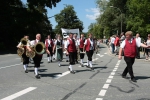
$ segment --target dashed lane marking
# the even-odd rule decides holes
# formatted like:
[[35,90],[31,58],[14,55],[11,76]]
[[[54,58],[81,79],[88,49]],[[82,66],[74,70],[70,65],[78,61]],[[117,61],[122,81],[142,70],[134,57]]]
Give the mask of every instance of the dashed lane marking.
[[12,100],[27,93],[36,89],[38,87],[30,87],[21,91],[11,95],[0,100]]
[[70,71],[67,71],[61,74],[59,74],[54,77],[54,79],[58,79],[70,73]]
[[117,70],[120,64],[121,60],[118,60],[118,61],[115,67],[106,81],[106,82],[98,95],[99,96],[101,96],[101,98],[96,98],[96,100],[103,100],[103,98],[105,95],[107,91],[107,89],[108,89],[111,82],[114,77],[115,73]]
[[22,63],[19,64],[11,65],[10,66],[0,67],[0,69],[3,69],[15,66],[21,65]]

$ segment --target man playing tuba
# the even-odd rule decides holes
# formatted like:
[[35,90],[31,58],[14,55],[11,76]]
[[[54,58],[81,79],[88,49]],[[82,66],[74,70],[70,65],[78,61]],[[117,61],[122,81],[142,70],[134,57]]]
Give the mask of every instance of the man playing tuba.
[[23,66],[26,74],[27,73],[28,73],[27,67],[29,63],[29,57],[26,56],[26,52],[27,50],[30,51],[32,50],[29,48],[28,36],[24,36],[21,40],[19,44],[17,45],[18,51],[17,49],[18,54],[21,58],[23,62]]
[[41,34],[37,34],[36,36],[36,40],[33,40],[30,42],[31,46],[35,49],[31,49],[35,51],[35,56],[33,57],[34,65],[34,69],[35,77],[38,79],[40,79],[40,75],[38,74],[38,70],[40,66],[40,63],[42,59],[43,54],[45,51],[43,53],[43,50],[45,50],[44,44],[43,46],[41,41],[40,43],[41,38]]

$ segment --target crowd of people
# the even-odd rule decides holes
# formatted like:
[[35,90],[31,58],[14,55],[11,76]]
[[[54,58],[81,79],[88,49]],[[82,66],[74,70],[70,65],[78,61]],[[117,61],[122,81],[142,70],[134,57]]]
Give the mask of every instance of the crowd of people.
[[[63,60],[63,56],[65,53],[66,58],[66,62],[69,62],[68,71],[69,69],[70,73],[75,74],[75,72],[73,69],[73,65],[79,63],[80,63],[81,67],[85,67],[84,66],[83,62],[85,54],[87,55],[87,59],[88,58],[86,67],[92,69],[90,70],[94,70],[93,66],[92,65],[92,58],[94,51],[98,52],[98,50],[97,50],[100,43],[99,42],[96,38],[93,38],[93,36],[90,32],[88,35],[88,38],[85,38],[84,34],[81,34],[79,39],[78,37],[77,39],[77,35],[75,34],[70,33],[69,36],[63,37],[62,39],[61,35],[57,35],[55,39],[52,39],[50,35],[47,36],[47,39],[45,39],[45,50],[47,54],[47,61],[48,63],[52,63],[53,61],[54,60],[58,62],[58,66],[61,67],[61,61]],[[20,49],[24,48],[24,52],[21,56],[21,57],[23,60],[23,67],[25,71],[25,73],[28,73],[27,66],[28,68],[29,61],[31,58],[27,56],[26,51],[32,52],[33,51],[32,47],[33,47],[41,41],[41,34],[38,33],[36,36],[36,39],[31,41],[29,40],[29,36],[24,36],[24,40],[25,39],[28,41],[26,45],[22,45],[24,44],[21,42],[17,45],[17,48]],[[34,57],[32,58],[34,62],[34,73],[36,78],[39,79],[40,77],[38,71],[40,67],[40,63],[42,59],[44,53],[38,53],[36,52]],[[42,48],[37,48],[40,49]],[[34,50],[36,51],[35,48]]]

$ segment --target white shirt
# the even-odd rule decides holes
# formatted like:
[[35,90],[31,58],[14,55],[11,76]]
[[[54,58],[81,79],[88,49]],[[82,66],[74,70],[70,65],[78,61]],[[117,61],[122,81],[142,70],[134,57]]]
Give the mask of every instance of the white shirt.
[[[67,48],[70,43],[68,39],[65,43],[65,48]],[[71,40],[71,39],[70,38],[70,40]]]
[[111,39],[111,43],[115,44],[114,43],[115,39],[113,36]]
[[[94,44],[93,43],[93,38],[91,42],[90,38],[88,38],[90,41],[91,46],[90,44],[90,50],[91,50],[95,49],[93,47]],[[87,45],[87,38],[84,43],[84,45]]]
[[139,37],[137,37],[136,40],[137,41],[141,43],[141,38]]
[[[123,48],[125,47],[125,41],[126,39],[122,42],[120,47]],[[139,47],[141,46],[141,43],[137,41],[136,42],[136,46]],[[132,44],[133,39],[132,37],[131,42]],[[130,41],[129,40],[129,42],[130,42]]]
[[78,40],[74,38],[76,48],[78,45]]
[[[45,46],[46,44],[46,42],[48,40],[49,47],[51,47],[51,43],[50,38],[49,40],[48,38],[45,42]],[[53,43],[53,40],[52,41]]]
[[33,46],[40,41],[36,39],[37,40],[33,40],[30,42],[31,46]]
[[[80,39],[76,41],[78,42],[78,47],[80,45],[80,41],[81,39]],[[84,40],[84,38],[82,39],[83,40]]]

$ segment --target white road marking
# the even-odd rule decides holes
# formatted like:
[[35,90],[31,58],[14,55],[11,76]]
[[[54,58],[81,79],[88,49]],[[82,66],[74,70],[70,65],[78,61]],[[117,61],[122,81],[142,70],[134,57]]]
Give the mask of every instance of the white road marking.
[[115,75],[115,72],[112,72],[111,75]]
[[101,57],[105,56],[103,55],[99,56]]
[[106,54],[108,53],[103,53]]
[[111,79],[114,77],[112,76],[107,77],[110,79]]
[[104,84],[103,89],[108,89],[108,88],[110,84]]
[[107,79],[106,83],[111,83],[112,79]]
[[[100,96],[104,97],[107,91],[107,89],[108,89],[111,82],[115,74],[115,71],[117,71],[119,65],[121,61],[122,60],[118,60],[118,61],[115,67],[106,81],[106,82],[103,87],[104,88],[100,91],[99,96]],[[103,100],[103,98],[96,98],[96,100]]]
[[36,89],[38,87],[30,87],[28,88],[14,94],[9,96],[2,99],[0,100],[12,100],[16,98],[29,92]]
[[103,98],[96,98],[96,100],[103,100]]
[[20,64],[10,65],[11,66],[0,67],[0,69],[8,68],[11,67],[23,64],[21,62]]
[[107,90],[101,90],[99,94],[99,96],[105,96],[105,94]]
[[54,79],[58,79],[70,73],[70,71],[67,71],[61,74],[59,74],[54,77]]

